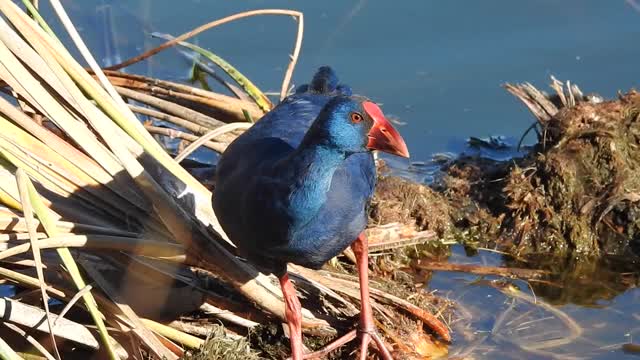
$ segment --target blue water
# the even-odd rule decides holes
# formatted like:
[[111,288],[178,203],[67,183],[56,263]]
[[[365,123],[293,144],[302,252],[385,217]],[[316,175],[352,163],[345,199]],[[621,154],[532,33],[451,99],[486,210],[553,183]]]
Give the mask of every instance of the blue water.
[[[305,13],[305,32],[304,45],[294,77],[295,84],[307,81],[316,67],[326,64],[334,66],[344,80],[360,92],[384,104],[384,111],[408,123],[401,129],[415,160],[424,160],[433,153],[447,150],[455,139],[496,134],[518,137],[532,119],[527,110],[501,88],[502,83],[528,81],[545,89],[551,75],[577,83],[586,92],[596,91],[607,97],[640,84],[637,62],[640,54],[640,13],[623,0],[507,1],[407,1],[400,4],[384,1],[334,1],[324,2],[262,1],[182,1],[178,7],[174,1],[159,0],[110,3],[118,51],[122,58],[128,58],[160,42],[145,36],[145,32],[158,31],[177,35],[205,22],[241,11],[259,8],[292,8]],[[271,16],[243,20],[228,24],[198,36],[197,42],[227,59],[265,91],[278,91],[294,38],[295,24],[291,18]],[[67,1],[86,37],[100,58],[105,55],[104,34],[94,2]],[[154,58],[152,63],[133,66],[130,71],[167,76],[186,76],[189,64],[170,49]]]
[[[95,54],[106,65],[128,58],[161,43],[147,35],[154,31],[177,35],[203,23],[241,11],[259,8],[292,8],[305,13],[304,45],[294,76],[294,84],[306,82],[318,66],[329,64],[358,92],[382,103],[384,111],[407,125],[399,127],[417,164],[409,170],[426,166],[434,153],[458,153],[466,149],[465,140],[470,136],[502,135],[513,145],[533,119],[526,109],[500,86],[506,82],[529,82],[544,89],[552,76],[577,83],[585,93],[597,92],[608,98],[640,84],[640,11],[632,6],[636,0],[434,1],[417,0],[400,2],[376,1],[180,1],[156,0],[104,1],[64,1],[65,5]],[[214,29],[191,40],[224,57],[265,91],[278,91],[294,38],[295,24],[291,18],[270,16],[243,20]],[[640,335],[640,310],[636,307],[640,293],[636,288],[615,297],[603,308],[585,307],[569,304],[561,307],[585,328],[582,337],[574,343],[546,350],[561,358],[571,355],[583,358],[615,359],[634,356],[623,354],[620,345]],[[436,272],[429,286],[471,308],[479,309],[470,323],[474,335],[490,333],[497,316],[512,304],[507,296],[489,287],[469,284],[476,276]],[[186,78],[190,64],[174,50],[168,50],[145,62],[126,69],[131,72],[178,80]],[[533,358],[531,353],[496,341],[490,336],[471,354],[475,358]],[[500,264],[499,256],[484,254],[469,259],[456,249],[451,261]],[[457,335],[450,352],[454,354],[468,347],[473,338]],[[395,159],[395,166],[404,170],[408,164]]]

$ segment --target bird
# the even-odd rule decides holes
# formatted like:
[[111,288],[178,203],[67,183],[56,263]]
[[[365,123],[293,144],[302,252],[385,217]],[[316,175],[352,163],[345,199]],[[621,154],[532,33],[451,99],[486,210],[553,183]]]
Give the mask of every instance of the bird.
[[408,158],[409,152],[403,138],[386,118],[378,105],[364,96],[354,95],[350,87],[340,83],[332,67],[324,66],[318,69],[310,83],[299,87],[229,145],[217,162],[213,207],[223,229],[238,249],[238,253],[262,272],[278,276],[283,294],[293,360],[303,360],[301,321],[301,307],[294,288],[287,274],[287,264],[292,263],[316,270],[350,246],[355,254],[360,283],[361,309],[359,327],[334,342],[332,348],[338,347],[360,335],[361,359],[365,359],[372,340],[384,360],[393,358],[375,329],[369,297],[368,276],[368,244],[364,230],[367,225],[367,208],[375,189],[376,169],[372,151],[376,150]]

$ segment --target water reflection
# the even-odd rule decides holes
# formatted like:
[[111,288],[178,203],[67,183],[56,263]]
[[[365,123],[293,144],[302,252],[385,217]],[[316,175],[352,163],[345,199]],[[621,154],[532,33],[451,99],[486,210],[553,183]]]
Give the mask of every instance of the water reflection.
[[615,359],[635,356],[632,346],[624,345],[640,340],[640,310],[636,305],[640,298],[637,273],[627,272],[629,265],[621,266],[610,259],[595,263],[550,259],[505,260],[502,255],[481,250],[474,257],[469,257],[462,246],[453,246],[449,261],[455,263],[475,264],[487,266],[508,266],[556,271],[547,280],[526,282],[518,280],[506,280],[493,276],[477,276],[464,273],[434,272],[427,287],[453,299],[459,304],[458,317],[452,324],[456,337],[450,351],[451,357],[482,359],[559,359],[584,358]]

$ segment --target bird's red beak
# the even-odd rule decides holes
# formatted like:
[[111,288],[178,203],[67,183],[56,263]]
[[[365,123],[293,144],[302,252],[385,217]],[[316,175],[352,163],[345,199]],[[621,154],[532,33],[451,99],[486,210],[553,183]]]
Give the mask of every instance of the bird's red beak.
[[406,145],[402,137],[386,118],[379,107],[375,103],[368,101],[363,101],[363,107],[365,111],[373,120],[373,125],[368,134],[369,141],[367,147],[372,150],[377,150],[407,158],[410,156]]

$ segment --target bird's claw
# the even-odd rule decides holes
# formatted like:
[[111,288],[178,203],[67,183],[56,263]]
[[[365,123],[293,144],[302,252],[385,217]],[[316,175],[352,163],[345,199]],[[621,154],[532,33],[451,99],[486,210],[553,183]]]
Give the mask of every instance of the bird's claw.
[[394,360],[381,337],[375,328],[366,327],[364,328],[359,328],[358,333],[361,338],[361,347],[360,359],[362,360],[366,359],[368,351],[367,351],[372,340],[375,344],[382,359],[387,360]]
[[382,359],[387,360],[393,360],[393,359],[384,342],[375,328],[364,327],[352,330],[323,348],[314,352],[305,354],[303,355],[303,359],[314,359],[323,357],[332,351],[351,341],[360,335],[361,343],[361,359],[365,359],[372,339],[375,344]]

